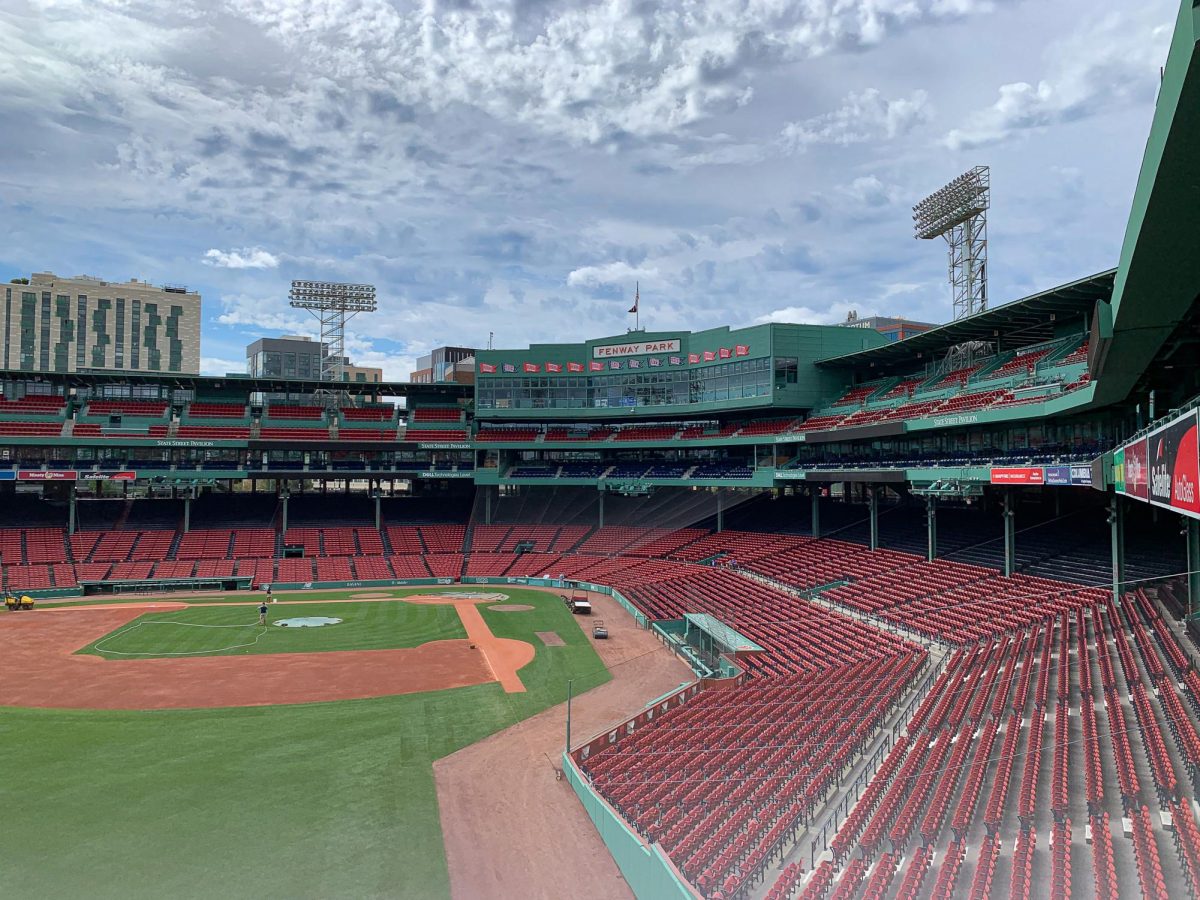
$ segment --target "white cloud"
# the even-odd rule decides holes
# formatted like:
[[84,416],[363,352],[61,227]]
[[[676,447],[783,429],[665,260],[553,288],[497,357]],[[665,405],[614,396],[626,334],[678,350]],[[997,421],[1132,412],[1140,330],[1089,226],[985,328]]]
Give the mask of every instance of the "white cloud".
[[944,144],[952,150],[971,149],[1003,141],[1018,133],[1076,121],[1136,102],[1152,100],[1171,31],[1150,10],[1128,15],[1110,15],[1052,48],[1049,61],[1050,74],[1035,84],[1021,81],[1000,85],[998,98],[991,106],[968,115],[962,126],[951,130],[944,136]]
[[920,125],[930,121],[932,110],[927,93],[922,90],[914,91],[906,97],[886,99],[879,90],[872,88],[846,96],[837,110],[803,121],[788,123],[780,133],[781,144],[787,152],[799,152],[818,144],[841,145],[858,144],[893,139],[907,134]]
[[838,324],[846,320],[847,315],[853,305],[841,303],[833,305],[825,309],[817,309],[802,305],[785,307],[773,310],[754,319],[754,324],[782,323],[819,324],[825,325]]
[[[251,326],[259,331],[274,331],[305,335],[316,336],[318,330],[315,320],[291,309],[281,297],[266,297],[241,294],[227,294],[221,296],[220,301],[223,311],[216,320],[220,325],[239,326]],[[261,336],[257,331],[248,331],[247,335],[252,335],[247,342]]]
[[204,263],[217,267],[235,269],[272,269],[278,267],[279,261],[276,256],[259,247],[249,247],[235,250],[225,251],[213,248],[208,250],[204,256]]

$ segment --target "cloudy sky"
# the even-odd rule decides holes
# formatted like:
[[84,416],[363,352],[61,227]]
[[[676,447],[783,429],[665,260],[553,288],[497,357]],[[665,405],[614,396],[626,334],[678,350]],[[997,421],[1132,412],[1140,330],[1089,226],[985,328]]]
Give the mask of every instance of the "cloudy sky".
[[973,164],[992,166],[991,296],[996,303],[1115,265],[1178,0],[368,0],[0,0],[0,276],[42,271],[187,284],[205,295],[204,371],[243,371],[245,343],[263,335],[313,331],[314,323],[287,306],[287,283],[295,277],[374,282],[381,310],[353,327],[351,357],[406,378],[414,357],[439,344],[516,346],[621,333],[633,323],[625,311],[640,280],[645,325],[669,330],[774,321],[839,322],[848,309],[943,322],[950,314],[943,244],[912,240],[910,205]]

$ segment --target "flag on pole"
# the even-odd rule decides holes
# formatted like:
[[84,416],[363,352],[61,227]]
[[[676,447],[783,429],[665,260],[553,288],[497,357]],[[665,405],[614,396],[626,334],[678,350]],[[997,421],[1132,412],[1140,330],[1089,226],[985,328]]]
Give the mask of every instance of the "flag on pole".
[[635,301],[632,307],[628,310],[629,314],[637,314],[639,310],[640,294],[640,284],[635,281]]

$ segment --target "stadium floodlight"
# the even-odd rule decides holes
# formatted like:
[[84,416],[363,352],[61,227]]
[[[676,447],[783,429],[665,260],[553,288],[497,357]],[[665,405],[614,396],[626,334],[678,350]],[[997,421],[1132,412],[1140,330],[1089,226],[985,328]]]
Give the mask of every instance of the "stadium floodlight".
[[377,310],[376,291],[374,285],[302,280],[293,280],[289,296],[291,307],[310,311],[320,321],[320,338],[324,351],[321,361],[320,380],[342,383],[345,364],[345,323],[361,312],[373,312]]
[[987,310],[987,211],[990,206],[990,169],[986,166],[976,166],[917,203],[912,212],[916,240],[927,240],[943,237],[949,246],[949,279],[952,287],[954,320]]

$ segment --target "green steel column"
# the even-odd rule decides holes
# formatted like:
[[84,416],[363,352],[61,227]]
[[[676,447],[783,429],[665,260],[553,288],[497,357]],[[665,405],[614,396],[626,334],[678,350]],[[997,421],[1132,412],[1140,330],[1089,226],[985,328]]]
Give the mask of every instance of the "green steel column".
[[1011,487],[1005,487],[1003,497],[1004,541],[1004,577],[1011,577],[1015,570],[1015,514],[1012,503],[1012,491]]
[[190,519],[191,503],[192,497],[190,492],[184,499],[184,518],[183,529],[184,533],[188,533],[190,530]]
[[937,551],[937,528],[936,519],[937,501],[935,497],[928,495],[926,499],[927,507],[927,560],[931,562],[936,559]]
[[812,537],[816,538],[820,538],[821,534],[820,527],[820,494],[819,489],[814,485],[811,491],[811,501]]
[[1186,526],[1188,573],[1188,619],[1200,613],[1200,520],[1189,517],[1184,517]]
[[878,508],[878,494],[876,485],[870,485],[868,489],[869,520],[870,526],[870,549],[873,551],[879,549]]
[[77,512],[76,501],[76,492],[74,484],[69,486],[69,534],[73,535],[76,531],[76,516]]
[[288,526],[288,493],[285,491],[281,496],[282,529],[282,531],[286,533]]
[[492,525],[492,492],[489,486],[483,486],[484,500],[484,517],[486,525]]
[[1120,604],[1121,592],[1124,576],[1124,556],[1123,511],[1118,498],[1114,493],[1110,503],[1109,517],[1111,542],[1112,588],[1113,599],[1115,603]]
[[377,532],[382,530],[381,502],[382,496],[381,488],[376,482],[376,486],[373,492],[374,497],[375,515],[375,528]]
[[716,494],[716,529],[718,533],[723,532],[724,528],[724,519],[723,496],[719,488]]
[[604,526],[604,516],[605,494],[603,490],[599,493],[598,516],[598,526],[603,529]]

